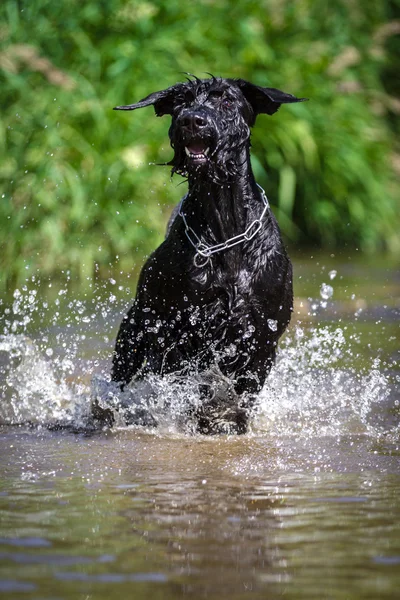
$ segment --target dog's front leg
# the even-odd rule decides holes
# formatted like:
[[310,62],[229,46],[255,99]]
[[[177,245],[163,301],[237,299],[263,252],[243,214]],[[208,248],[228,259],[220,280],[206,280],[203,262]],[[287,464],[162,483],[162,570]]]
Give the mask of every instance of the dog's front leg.
[[137,309],[137,301],[132,307],[124,318],[120,326],[113,355],[112,374],[112,380],[121,383],[121,387],[125,386],[136,376],[140,375],[146,359],[145,337],[143,331]]

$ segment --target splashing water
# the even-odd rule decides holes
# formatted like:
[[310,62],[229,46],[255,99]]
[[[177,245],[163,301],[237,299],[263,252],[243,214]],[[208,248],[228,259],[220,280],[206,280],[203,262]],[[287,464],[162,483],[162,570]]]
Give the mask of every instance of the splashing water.
[[[109,364],[114,336],[110,334],[110,320],[115,326],[121,318],[115,308],[116,295],[112,294],[91,304],[69,299],[68,290],[61,290],[53,304],[39,300],[36,290],[27,287],[15,291],[13,306],[6,309],[0,321],[2,332],[0,336],[0,422],[7,424],[31,423],[48,427],[69,427],[75,430],[93,428],[96,424],[92,416],[91,403],[94,398],[100,407],[112,412],[115,427],[132,424],[156,428],[162,432],[195,432],[195,427],[187,407],[197,407],[199,402],[198,382],[194,379],[179,379],[175,376],[161,378],[153,376],[122,391],[109,378]],[[258,406],[251,424],[254,434],[301,435],[334,435],[361,433],[378,436],[383,433],[398,435],[398,424],[376,423],[372,418],[377,407],[385,405],[391,393],[389,379],[381,370],[379,360],[374,360],[366,371],[358,371],[352,367],[354,334],[347,334],[344,327],[303,327],[294,325],[281,343],[276,364],[259,396]],[[41,324],[34,340],[28,333],[33,320]],[[332,296],[332,287],[326,285],[321,294],[322,299]],[[221,376],[221,386],[226,385]]]
[[39,349],[36,343],[27,336],[12,334],[0,337],[0,350],[8,355],[9,362],[6,376],[1,387],[2,402],[0,412],[0,422],[15,424],[26,423],[61,426],[73,425],[83,418],[82,410],[86,410],[75,395],[72,388],[68,386],[66,381],[57,377],[55,366],[43,354]]
[[351,359],[352,352],[342,328],[338,327],[334,329],[327,327],[319,328],[312,328],[306,337],[303,328],[296,327],[293,335],[286,339],[276,364],[261,394],[258,427],[280,434],[332,435],[352,433],[378,433],[377,428],[369,422],[375,405],[388,399],[390,391],[387,377],[379,370],[379,360],[375,360],[367,373],[358,373],[352,368],[347,369],[339,368],[336,364],[347,355]]

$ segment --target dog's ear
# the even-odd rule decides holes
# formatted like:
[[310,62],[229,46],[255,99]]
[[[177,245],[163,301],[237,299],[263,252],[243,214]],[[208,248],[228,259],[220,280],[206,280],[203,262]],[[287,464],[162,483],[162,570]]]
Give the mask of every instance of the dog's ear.
[[176,85],[166,89],[155,92],[149,95],[137,103],[129,105],[115,107],[114,110],[133,110],[151,105],[153,105],[157,116],[162,116],[166,114],[172,115],[176,96],[180,85]]
[[238,79],[236,82],[246,99],[252,107],[256,116],[259,114],[267,114],[271,115],[275,113],[283,103],[291,103],[302,102],[308,100],[307,98],[299,98],[274,88],[264,88],[253,84],[244,80]]

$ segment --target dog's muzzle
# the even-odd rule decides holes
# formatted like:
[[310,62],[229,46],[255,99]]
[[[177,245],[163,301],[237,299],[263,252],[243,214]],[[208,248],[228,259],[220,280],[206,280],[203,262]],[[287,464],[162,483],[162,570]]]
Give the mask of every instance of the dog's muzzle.
[[185,153],[189,162],[195,165],[205,164],[208,160],[208,156],[210,152],[210,131],[212,124],[207,114],[199,110],[185,111],[177,120],[176,125],[180,131]]

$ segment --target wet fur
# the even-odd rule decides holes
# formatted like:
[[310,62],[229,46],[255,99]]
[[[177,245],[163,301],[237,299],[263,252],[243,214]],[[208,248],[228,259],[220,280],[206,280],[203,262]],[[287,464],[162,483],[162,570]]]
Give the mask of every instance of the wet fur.
[[[191,408],[199,431],[206,433],[225,431],[245,432],[256,393],[261,390],[275,357],[277,342],[290,321],[293,300],[292,285],[292,268],[272,212],[268,210],[260,230],[253,239],[213,255],[207,264],[199,267],[194,262],[195,250],[186,236],[183,218],[175,211],[168,228],[167,237],[146,262],[140,275],[135,302],[122,322],[118,333],[113,359],[112,379],[123,386],[150,373],[162,375],[174,373],[186,374],[199,380],[202,400],[199,406]],[[201,240],[210,246],[242,233],[261,214],[264,204],[250,166],[250,131],[259,113],[274,114],[282,103],[299,102],[298,98],[272,88],[261,88],[243,80],[212,78],[203,80],[194,79],[152,94],[136,104],[116,108],[129,111],[152,104],[158,117],[168,113],[172,118],[169,134],[174,154],[171,164],[173,171],[188,178],[189,188],[182,206],[186,218]],[[187,156],[184,147],[209,149],[206,161],[195,152],[195,161]]]

